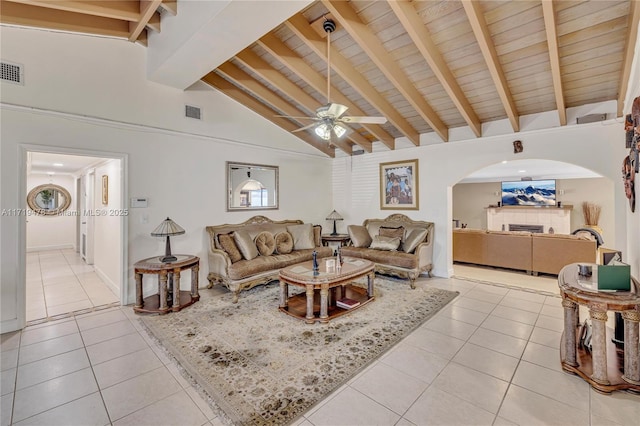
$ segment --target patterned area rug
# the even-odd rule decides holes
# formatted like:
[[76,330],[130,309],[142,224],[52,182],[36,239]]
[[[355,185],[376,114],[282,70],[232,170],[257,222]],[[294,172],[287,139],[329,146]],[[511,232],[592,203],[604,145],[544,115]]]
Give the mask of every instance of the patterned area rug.
[[167,315],[142,317],[141,321],[193,381],[198,388],[223,411],[230,423],[237,425],[279,425],[291,422],[348,380],[454,299],[458,293],[434,288],[419,288],[411,290],[406,282],[376,277],[376,300],[349,314],[335,319],[329,323],[309,325],[278,311],[278,284],[259,286],[241,293],[239,304],[231,304],[231,294],[205,299],[181,311]]

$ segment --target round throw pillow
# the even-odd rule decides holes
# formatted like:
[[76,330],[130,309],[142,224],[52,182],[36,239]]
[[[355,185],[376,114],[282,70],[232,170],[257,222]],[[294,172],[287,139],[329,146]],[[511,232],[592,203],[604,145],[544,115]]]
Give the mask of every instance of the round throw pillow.
[[281,254],[286,254],[290,253],[293,249],[293,238],[290,233],[285,231],[275,234],[276,253]]
[[258,234],[255,239],[255,243],[259,253],[263,256],[267,256],[272,255],[274,251],[276,246],[276,242],[274,237],[271,233],[267,231],[263,231]]

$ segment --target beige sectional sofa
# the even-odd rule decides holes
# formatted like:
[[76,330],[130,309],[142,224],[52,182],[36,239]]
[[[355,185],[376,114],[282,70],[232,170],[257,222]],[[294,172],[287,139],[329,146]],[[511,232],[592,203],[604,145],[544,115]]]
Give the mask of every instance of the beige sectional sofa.
[[317,251],[317,259],[333,256],[333,248],[321,246],[321,227],[317,225],[305,224],[300,220],[292,220],[274,221],[263,216],[255,216],[240,224],[228,224],[206,227],[210,240],[208,256],[209,271],[208,276],[210,289],[215,283],[221,283],[234,293],[234,304],[238,301],[240,291],[276,280],[280,269],[301,262],[311,260],[313,251]]
[[557,274],[567,264],[578,262],[595,262],[597,249],[595,240],[573,235],[555,234],[545,234],[524,232],[492,231],[473,229],[453,229],[453,261],[471,263],[481,265],[523,270],[527,272]]
[[415,221],[402,214],[393,214],[384,219],[366,219],[362,225],[350,225],[348,228],[351,240],[350,245],[341,249],[342,255],[370,260],[374,263],[376,272],[409,279],[411,288],[415,288],[415,281],[422,272],[430,273],[432,269],[434,224],[431,222]]

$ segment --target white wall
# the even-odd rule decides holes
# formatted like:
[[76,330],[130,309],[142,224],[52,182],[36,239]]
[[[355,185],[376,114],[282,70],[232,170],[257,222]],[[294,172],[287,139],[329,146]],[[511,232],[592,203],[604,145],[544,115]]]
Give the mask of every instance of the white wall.
[[[121,244],[120,224],[123,215],[127,213],[122,203],[121,181],[121,161],[113,159],[95,168],[94,202],[93,213],[101,212],[94,216],[94,252],[94,267],[97,273],[110,288],[119,295],[122,270],[120,262]],[[108,176],[108,204],[102,204],[102,188],[103,176]]]
[[75,185],[74,178],[69,175],[51,175],[36,173],[30,173],[27,177],[27,194],[24,195],[25,200],[29,191],[38,186],[45,184],[53,184],[61,186],[68,191],[71,196],[71,204],[66,214],[56,215],[29,215],[27,219],[27,251],[50,250],[68,248],[74,248],[76,240],[76,217],[70,213],[75,212]]
[[[574,205],[571,214],[571,231],[584,226],[584,220],[581,206],[584,201],[594,202],[602,207],[599,225],[603,232],[603,238],[607,248],[618,248],[615,241],[614,188],[614,183],[608,178],[586,178],[584,179],[557,179],[556,184],[557,192],[564,191],[562,195],[558,194],[557,199],[565,205]],[[457,219],[467,224],[469,228],[487,229],[486,207],[490,204],[494,204],[501,199],[493,193],[501,190],[500,181],[491,183],[460,183],[455,185],[452,191],[453,219]]]
[[[345,218],[345,223],[361,223],[365,218],[385,217],[392,213],[403,213],[414,219],[431,221],[435,223],[434,254],[434,274],[438,276],[448,276],[452,274],[451,228],[452,187],[470,173],[501,161],[515,159],[512,143],[515,135],[504,135],[386,151],[347,158],[336,158],[333,165],[334,185],[334,206]],[[614,119],[605,122],[561,127],[556,129],[528,131],[526,125],[516,137],[524,142],[524,152],[518,155],[517,159],[549,159],[575,164],[591,170],[613,181],[612,207],[614,225],[610,232],[619,247],[626,247],[627,243],[624,208],[626,204],[619,168],[620,160],[625,154],[623,125]],[[415,159],[419,159],[419,194],[420,211],[403,211],[379,210],[379,163],[383,162]]]
[[[163,253],[165,241],[150,236],[150,232],[168,215],[186,230],[186,234],[171,239],[173,252],[194,254],[201,257],[200,282],[206,284],[208,243],[204,227],[210,225],[241,222],[258,213],[276,220],[292,218],[325,225],[326,214],[331,211],[331,161],[323,154],[216,91],[201,84],[185,92],[146,82],[144,70],[144,48],[117,40],[4,27],[0,27],[3,60],[25,64],[25,87],[2,83],[0,167],[2,171],[0,208],[7,209],[26,206],[24,194],[19,194],[17,180],[24,167],[20,162],[20,147],[35,145],[43,152],[49,149],[90,150],[92,156],[112,157],[112,153],[127,155],[128,192],[125,197],[148,197],[148,209],[129,209],[127,246],[129,251],[125,273],[129,282],[128,302],[134,302],[133,264],[138,260]],[[280,209],[261,212],[226,212],[225,161],[246,162],[280,166]],[[24,217],[1,216],[0,220],[1,244],[1,308],[2,332],[22,327],[17,318],[24,299],[24,265],[20,264]],[[182,118],[184,103],[202,106],[205,120],[199,122]],[[144,123],[145,127],[128,125],[114,120]],[[89,118],[85,116],[106,117],[109,121]]]

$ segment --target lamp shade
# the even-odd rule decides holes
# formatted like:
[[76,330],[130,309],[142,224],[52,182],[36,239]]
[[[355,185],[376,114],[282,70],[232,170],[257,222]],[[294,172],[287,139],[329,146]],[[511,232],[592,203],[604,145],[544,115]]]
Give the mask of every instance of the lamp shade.
[[335,210],[333,210],[326,218],[326,220],[343,220],[343,217]]
[[157,237],[161,237],[179,235],[184,234],[185,230],[178,225],[168,217],[158,227],[151,232],[151,236]]

